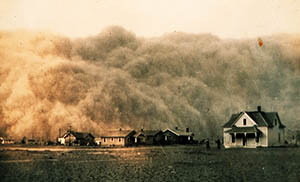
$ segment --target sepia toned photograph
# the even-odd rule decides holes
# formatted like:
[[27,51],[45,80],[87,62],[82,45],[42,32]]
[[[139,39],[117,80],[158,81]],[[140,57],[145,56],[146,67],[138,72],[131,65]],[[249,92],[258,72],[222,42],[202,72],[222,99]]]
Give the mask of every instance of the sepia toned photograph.
[[0,182],[7,182],[74,182],[259,182],[300,182],[300,1],[295,0],[110,0],[0,0]]

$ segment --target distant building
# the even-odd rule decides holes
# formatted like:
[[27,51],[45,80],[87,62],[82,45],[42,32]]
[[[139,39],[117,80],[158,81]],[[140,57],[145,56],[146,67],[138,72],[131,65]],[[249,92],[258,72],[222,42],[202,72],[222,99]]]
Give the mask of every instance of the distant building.
[[34,139],[28,139],[27,141],[26,139],[26,144],[33,145],[38,145],[38,141]]
[[258,106],[257,111],[244,111],[237,114],[232,114],[232,115],[228,122],[223,125],[224,137],[224,148],[241,147],[250,148],[261,147],[278,146],[284,144],[285,140],[285,127],[282,123],[277,112],[266,112],[262,111],[260,106]]
[[162,142],[163,136],[163,132],[160,130],[142,130],[138,132],[134,135],[135,140],[135,144],[149,145],[153,145],[160,144]]
[[188,144],[193,143],[193,139],[194,135],[193,133],[189,131],[189,128],[186,128],[186,130],[182,130],[176,127],[174,128],[176,129],[169,129],[169,128],[163,131],[163,142],[166,144]]
[[65,145],[65,140],[64,136],[61,136],[57,138],[57,143],[63,145]]
[[133,145],[134,141],[134,134],[136,133],[135,130],[126,130],[118,129],[120,130],[106,131],[102,132],[99,136],[95,138],[95,142],[99,145],[104,146],[128,146]]
[[13,139],[2,137],[0,137],[0,144],[14,144],[15,142],[15,140]]
[[63,145],[92,145],[94,143],[94,139],[95,137],[90,133],[79,132],[71,131],[70,130],[64,134],[63,137],[58,138],[58,141]]

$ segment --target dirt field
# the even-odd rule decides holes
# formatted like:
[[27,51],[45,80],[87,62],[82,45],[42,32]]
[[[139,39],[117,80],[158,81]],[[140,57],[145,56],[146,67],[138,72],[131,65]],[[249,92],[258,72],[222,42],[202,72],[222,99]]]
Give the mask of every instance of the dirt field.
[[238,149],[218,150],[214,148],[208,151],[204,147],[198,146],[137,147],[113,149],[93,148],[44,147],[16,147],[0,146],[0,181],[108,181],[173,181],[268,181],[291,181],[295,182],[300,181],[300,148],[279,148],[257,149]]

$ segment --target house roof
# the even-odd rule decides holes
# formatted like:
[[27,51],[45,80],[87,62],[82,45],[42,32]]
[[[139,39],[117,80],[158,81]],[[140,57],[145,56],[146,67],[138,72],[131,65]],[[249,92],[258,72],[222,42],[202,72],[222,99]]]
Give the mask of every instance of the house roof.
[[273,127],[275,123],[275,119],[277,118],[278,119],[279,127],[281,128],[285,128],[285,127],[281,122],[279,116],[277,112],[272,112],[254,111],[244,111],[246,112],[241,112],[237,114],[232,114],[232,115],[228,122],[223,125],[224,128],[228,128],[233,126],[239,119],[242,115],[246,113],[255,123],[256,121],[257,126],[261,127],[265,126],[266,127]]
[[183,130],[179,129],[173,130],[168,128],[166,129],[162,132],[166,133],[164,132],[169,131],[173,133],[178,136],[193,136],[195,135],[191,132],[187,132]]
[[235,122],[236,121],[242,116],[242,112],[237,114],[232,114],[231,117],[228,122],[226,122],[223,126],[224,128],[228,128],[232,127],[232,126]]
[[140,131],[135,134],[134,137],[137,137],[142,134],[145,136],[154,136],[158,134],[158,133],[162,131],[160,130],[142,130],[144,131]]
[[251,126],[253,127],[233,127],[229,130],[225,131],[225,133],[263,133],[255,126]]
[[69,131],[62,137],[65,138],[70,134],[71,134],[75,137],[77,138],[75,139],[83,139],[87,137],[89,135],[93,137],[94,139],[94,137],[91,133],[81,132]]
[[126,137],[130,135],[134,135],[135,134],[135,130],[111,130],[109,131],[108,129],[107,131],[103,131],[99,136],[100,137]]

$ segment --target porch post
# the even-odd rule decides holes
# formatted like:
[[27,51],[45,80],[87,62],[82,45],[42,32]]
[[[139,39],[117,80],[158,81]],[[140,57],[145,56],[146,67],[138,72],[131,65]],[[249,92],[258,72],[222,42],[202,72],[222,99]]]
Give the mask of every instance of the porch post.
[[245,141],[245,147],[247,144],[247,136],[246,138],[247,134],[246,136],[247,133],[245,131],[244,135]]
[[257,132],[253,133],[255,134],[255,146],[259,145],[258,144],[257,139]]
[[234,142],[235,140],[234,145],[238,144],[237,143],[236,136],[236,133],[234,133]]

